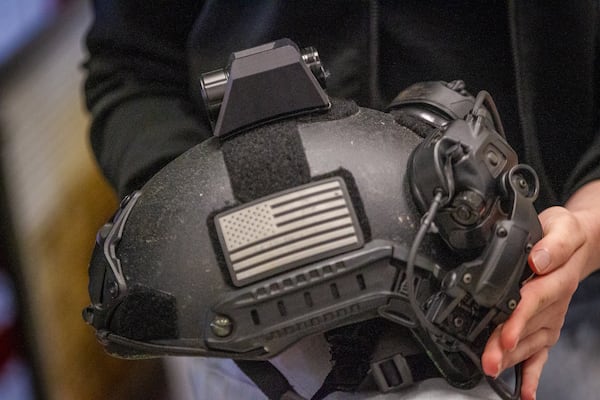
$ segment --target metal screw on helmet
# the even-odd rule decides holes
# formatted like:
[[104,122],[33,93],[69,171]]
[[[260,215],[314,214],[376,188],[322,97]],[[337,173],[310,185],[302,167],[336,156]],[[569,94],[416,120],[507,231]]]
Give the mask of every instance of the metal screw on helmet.
[[520,188],[526,189],[528,186],[527,181],[523,178],[522,177],[518,179],[518,183]]
[[531,251],[533,247],[533,244],[531,243],[527,243],[526,247],[525,248],[526,253],[532,252]]
[[464,274],[462,279],[464,284],[470,284],[472,281],[472,275],[469,273],[465,273],[467,274]]
[[519,192],[525,196],[528,196],[529,192],[529,184],[526,178],[524,177],[520,174],[515,174],[513,178],[516,188]]
[[512,310],[514,310],[515,309],[517,305],[517,301],[514,299],[510,299],[507,304],[508,308]]
[[502,238],[507,236],[508,234],[508,233],[506,229],[507,228],[502,227],[498,228],[496,232],[497,236]]
[[464,319],[460,317],[455,317],[453,321],[453,323],[455,327],[460,329],[464,324]]
[[219,337],[225,337],[231,334],[233,328],[233,324],[231,320],[227,317],[222,315],[217,315],[210,324],[211,329],[214,334]]

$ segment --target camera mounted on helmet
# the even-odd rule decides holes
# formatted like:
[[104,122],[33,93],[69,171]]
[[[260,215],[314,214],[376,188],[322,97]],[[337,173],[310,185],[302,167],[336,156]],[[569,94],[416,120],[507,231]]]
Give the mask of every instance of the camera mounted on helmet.
[[[472,97],[462,81],[417,83],[400,93],[385,112],[359,107],[349,100],[329,98],[324,89],[327,75],[314,48],[302,50],[286,39],[234,53],[227,68],[201,75],[203,97],[215,136],[184,153],[124,200],[114,218],[100,230],[90,266],[90,306],[84,310],[84,319],[95,328],[99,339],[110,354],[130,358],[184,355],[266,361],[305,337],[365,321],[383,321],[418,343],[418,350],[450,384],[463,388],[473,387],[482,377],[479,358],[494,327],[506,320],[519,301],[519,287],[530,275],[526,255],[542,233],[533,204],[540,186],[535,172],[528,165],[518,164],[516,153],[507,143],[496,107],[487,91]],[[381,392],[410,385],[418,376],[395,336],[383,334],[369,371]],[[490,383],[505,399],[519,396],[494,381]]]

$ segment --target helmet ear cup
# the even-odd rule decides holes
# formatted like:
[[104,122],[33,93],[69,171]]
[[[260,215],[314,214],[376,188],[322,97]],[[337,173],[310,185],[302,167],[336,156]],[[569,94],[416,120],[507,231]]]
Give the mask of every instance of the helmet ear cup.
[[396,122],[401,125],[406,127],[414,132],[422,138],[426,138],[432,134],[438,128],[430,124],[425,121],[417,116],[400,108],[396,109],[392,109],[388,112],[393,115]]

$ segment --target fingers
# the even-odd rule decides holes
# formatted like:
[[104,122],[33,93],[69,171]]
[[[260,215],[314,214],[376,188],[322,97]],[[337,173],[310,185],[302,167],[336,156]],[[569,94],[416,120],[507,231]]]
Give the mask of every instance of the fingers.
[[[577,277],[570,273],[569,268],[560,268],[550,274],[537,277],[527,283],[521,290],[521,301],[509,319],[497,327],[489,338],[482,356],[482,367],[485,373],[490,376],[495,376],[503,370],[530,357],[545,348],[553,346],[558,339],[568,305],[578,283]],[[577,262],[578,256],[572,261]]]
[[552,207],[543,211],[539,216],[540,221],[545,235],[533,248],[529,256],[529,263],[532,269],[538,274],[545,274],[564,264],[576,250],[585,243],[585,234],[580,224],[573,214],[563,207]]
[[590,252],[586,243],[585,219],[561,207],[552,207],[538,215],[545,235],[533,248],[529,256],[529,264],[538,276],[526,283],[521,289],[521,300],[509,319],[496,328],[488,340],[481,361],[483,372],[490,376],[496,377],[504,370],[523,361],[523,380],[521,395],[523,400],[534,400],[542,370],[548,356],[548,351],[558,340],[570,300],[582,276],[582,268],[586,263]]
[[[524,338],[530,335],[536,331],[545,328],[559,330],[562,328],[568,306],[568,302],[559,300],[548,307],[544,312],[536,313],[525,325],[523,329],[519,334],[520,338]],[[507,334],[503,330],[502,334]],[[512,347],[508,348],[512,350]]]
[[501,364],[501,371],[512,367],[522,361],[527,360],[542,350],[551,348],[559,340],[560,331],[553,329],[540,329],[533,334],[521,340],[518,346],[512,351],[505,352]]
[[500,342],[500,337],[502,328],[502,324],[497,326],[488,340],[481,358],[481,363],[483,371],[486,375],[496,378],[502,372],[502,359],[504,350]]
[[[548,358],[548,349],[558,341],[559,335],[570,300],[579,282],[585,275],[585,267],[589,262],[590,246],[586,241],[594,237],[594,230],[590,229],[588,221],[593,219],[586,216],[584,212],[573,212],[561,207],[552,207],[538,215],[544,232],[544,237],[534,246],[529,256],[529,265],[539,276],[525,284],[521,291],[521,301],[509,319],[493,334],[485,351],[490,353],[482,358],[482,363],[497,373],[518,363],[523,360],[523,378],[521,390],[522,400],[534,400],[542,370]],[[500,367],[491,368],[494,364]]]
[[[561,329],[569,302],[579,283],[579,278],[567,265],[544,276],[539,276],[525,284],[521,291],[521,300],[509,319],[504,323],[500,338],[502,346],[506,349],[514,349],[517,345],[519,340],[539,328],[548,328]],[[575,254],[567,264],[579,262],[582,255]]]
[[[544,348],[532,355],[525,361],[523,362],[521,392],[521,400],[536,400],[536,393],[543,368],[548,359],[548,348]],[[498,378],[496,374],[494,378]]]
[[501,331],[503,327],[499,326],[492,334],[487,343],[481,359],[482,368],[485,374],[495,378],[503,371],[512,367],[522,361],[530,359],[540,352],[553,346],[558,341],[560,333],[559,329],[542,328],[537,330],[532,334],[522,339],[514,349],[508,350],[503,347],[500,340]]
[[548,349],[544,348],[530,357],[524,363],[522,373],[521,398],[523,400],[535,400],[536,396],[536,393],[543,367],[548,359]]
[[546,329],[539,331],[527,338],[504,360],[502,356],[503,352],[499,339],[500,333],[502,326],[499,326],[494,332],[487,344],[481,360],[484,373],[495,378],[505,369],[512,367],[523,360],[521,395],[521,400],[535,400],[537,389],[543,368],[548,358],[548,349],[557,339],[551,331]]

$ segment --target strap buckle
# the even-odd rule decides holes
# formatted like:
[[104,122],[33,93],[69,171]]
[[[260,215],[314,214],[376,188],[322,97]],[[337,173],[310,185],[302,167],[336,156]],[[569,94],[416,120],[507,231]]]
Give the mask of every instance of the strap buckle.
[[371,364],[371,373],[380,392],[385,393],[407,387],[414,384],[413,376],[406,359],[402,354],[397,354],[391,357]]

